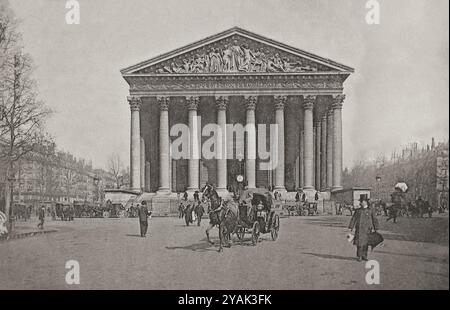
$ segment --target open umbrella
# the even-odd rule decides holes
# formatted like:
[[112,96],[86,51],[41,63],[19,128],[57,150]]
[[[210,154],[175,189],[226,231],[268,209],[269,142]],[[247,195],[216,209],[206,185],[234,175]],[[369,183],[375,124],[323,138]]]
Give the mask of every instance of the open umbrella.
[[402,182],[398,182],[394,187],[396,189],[400,189],[404,194],[407,191],[408,187],[406,183]]

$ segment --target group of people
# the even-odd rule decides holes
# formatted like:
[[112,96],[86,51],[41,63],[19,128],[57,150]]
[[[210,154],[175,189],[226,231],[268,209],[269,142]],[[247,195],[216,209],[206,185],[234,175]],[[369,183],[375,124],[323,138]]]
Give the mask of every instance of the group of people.
[[200,226],[202,218],[205,213],[209,213],[210,209],[210,205],[208,199],[204,196],[200,199],[199,191],[195,191],[193,195],[193,201],[189,201],[187,192],[184,192],[183,196],[179,205],[179,218],[185,217],[187,226],[192,223],[197,222],[197,226]]

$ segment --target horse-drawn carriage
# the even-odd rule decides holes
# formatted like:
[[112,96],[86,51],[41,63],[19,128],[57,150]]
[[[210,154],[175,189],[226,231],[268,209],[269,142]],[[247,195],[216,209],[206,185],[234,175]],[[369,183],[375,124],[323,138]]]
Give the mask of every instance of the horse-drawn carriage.
[[269,191],[254,189],[243,191],[239,198],[239,215],[236,233],[238,239],[243,240],[246,233],[250,233],[252,238],[252,242],[255,246],[262,232],[262,234],[270,233],[273,241],[277,240],[280,226],[279,215],[275,213],[275,211],[271,210],[273,205],[272,197]]
[[236,234],[241,241],[246,233],[250,233],[252,237],[252,243],[256,246],[261,233],[271,233],[272,240],[276,240],[278,236],[280,226],[279,217],[272,208],[273,204],[272,197],[269,191],[256,189],[248,190],[243,191],[236,200],[224,200],[218,195],[213,186],[207,184],[202,192],[204,197],[209,199],[210,205],[210,210],[209,214],[210,220],[210,225],[206,231],[207,238],[208,242],[212,243],[209,237],[209,232],[216,224],[219,228],[219,236],[220,242],[218,251],[222,251],[223,242],[229,248],[232,234]]
[[122,218],[127,216],[127,211],[125,207],[124,207],[122,203],[112,203],[111,201],[107,201],[107,203],[103,206],[102,211],[102,216],[105,218]]
[[309,216],[318,215],[318,206],[317,202],[299,201],[291,201],[285,200],[287,201],[282,202],[282,209],[286,211],[286,213],[290,216],[294,215],[299,216]]
[[74,201],[73,204],[75,217],[78,218],[87,218],[102,217],[102,211],[101,211],[99,206],[95,204],[87,202],[88,201]]

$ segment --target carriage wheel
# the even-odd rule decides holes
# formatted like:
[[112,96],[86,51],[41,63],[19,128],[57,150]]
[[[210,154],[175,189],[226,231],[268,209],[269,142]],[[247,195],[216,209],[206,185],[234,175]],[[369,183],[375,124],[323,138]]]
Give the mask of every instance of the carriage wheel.
[[279,219],[279,215],[277,214],[273,217],[271,231],[271,236],[273,241],[277,240],[280,226]]
[[243,240],[245,235],[245,229],[244,227],[240,227],[240,229],[239,227],[236,234],[239,240]]
[[120,210],[118,213],[118,217],[120,218],[124,218],[126,214],[125,211],[126,210]]
[[109,218],[110,214],[108,211],[104,211],[102,215],[103,215],[103,218]]
[[254,222],[252,229],[252,244],[255,245],[257,244],[260,234],[260,226],[258,221]]

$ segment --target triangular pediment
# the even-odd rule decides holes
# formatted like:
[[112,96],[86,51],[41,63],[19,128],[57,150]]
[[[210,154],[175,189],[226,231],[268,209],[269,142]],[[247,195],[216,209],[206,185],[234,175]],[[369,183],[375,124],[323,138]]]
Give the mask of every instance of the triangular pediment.
[[233,28],[226,31],[168,53],[159,56],[122,70],[122,74],[126,75],[155,74],[224,74],[274,73],[276,74],[285,73],[333,72],[354,72],[352,68],[318,56],[260,36],[239,28]]

